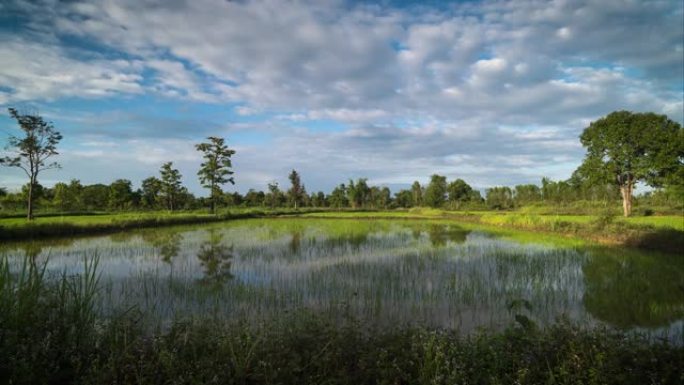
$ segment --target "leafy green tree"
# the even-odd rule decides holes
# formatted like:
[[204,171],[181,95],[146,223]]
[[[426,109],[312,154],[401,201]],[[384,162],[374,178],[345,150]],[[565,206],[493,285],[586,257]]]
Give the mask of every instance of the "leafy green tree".
[[160,169],[160,190],[161,196],[165,203],[167,209],[171,211],[177,208],[178,199],[182,189],[181,176],[179,170],[172,168],[173,162],[165,162]]
[[317,192],[319,193],[313,194],[312,192],[311,201],[311,205],[314,207],[326,207],[327,205],[325,194],[321,191]]
[[339,208],[348,207],[349,203],[347,197],[347,189],[345,184],[341,184],[335,188],[330,195],[328,199],[330,207]]
[[21,197],[24,202],[28,202],[28,198],[29,194],[33,195],[34,204],[39,201],[46,196],[46,188],[39,183],[35,183],[32,187],[29,183],[23,185],[21,191]]
[[133,206],[133,201],[134,199],[131,181],[126,179],[118,179],[111,183],[109,187],[109,192],[108,203],[110,208],[114,210],[124,210]]
[[54,206],[58,208],[61,212],[71,210],[73,206],[70,197],[67,184],[62,182],[58,182],[53,187],[53,193],[54,195],[52,201]]
[[508,209],[514,206],[513,194],[512,190],[508,187],[504,186],[505,187],[494,187],[486,190],[486,202],[489,207],[493,209]]
[[42,117],[36,114],[20,114],[15,108],[8,108],[9,114],[18,124],[20,128],[24,133],[23,137],[9,136],[7,150],[13,151],[14,155],[0,158],[0,165],[11,167],[17,167],[23,170],[29,178],[27,201],[27,219],[32,221],[34,206],[34,188],[38,183],[37,179],[40,172],[45,170],[59,168],[59,164],[55,162],[46,163],[49,158],[58,154],[57,145],[62,138],[61,134],[55,130],[53,124],[45,121]]
[[251,189],[244,195],[244,201],[248,207],[258,207],[264,205],[265,196],[264,192],[255,190]]
[[68,190],[67,188],[68,196],[68,201],[71,206],[69,210],[83,210],[83,206],[82,195],[84,188],[79,179],[71,179],[68,185]]
[[431,180],[425,191],[424,202],[429,206],[435,208],[442,207],[445,201],[446,196],[447,192],[447,184],[446,177],[435,174],[431,176]]
[[412,191],[404,189],[402,190],[401,190],[395,194],[394,203],[395,201],[396,206],[404,208],[408,208],[412,206],[413,204],[413,196]]
[[91,185],[84,186],[81,196],[84,207],[88,210],[102,210],[106,209],[108,205],[110,187],[106,185],[102,184],[95,184]]
[[268,189],[269,191],[265,198],[265,204],[272,208],[279,207],[284,203],[285,199],[283,192],[280,190],[277,182],[273,182],[268,184]]
[[420,207],[423,203],[423,190],[419,182],[418,181],[414,181],[412,185],[411,190],[413,202],[413,206],[416,207]]
[[350,178],[349,185],[347,188],[347,198],[352,208],[359,208],[363,207],[368,203],[370,196],[370,189],[367,183],[367,178],[359,178],[355,184]]
[[585,175],[598,182],[613,181],[619,188],[622,196],[624,216],[629,216],[632,208],[632,195],[635,184],[641,182],[653,187],[660,187],[679,174],[684,166],[684,132],[681,125],[669,119],[665,116],[652,113],[634,113],[627,111],[616,111],[592,123],[586,127],[580,137],[581,144],[587,148],[587,154],[580,168]]
[[447,189],[448,200],[451,205],[457,207],[466,202],[472,200],[473,196],[473,190],[471,186],[462,179],[457,179],[448,184]]
[[197,144],[195,148],[203,153],[204,162],[201,165],[198,175],[202,186],[210,190],[210,201],[212,214],[216,212],[216,202],[222,194],[221,185],[228,183],[234,184],[233,172],[232,169],[231,156],[235,154],[234,150],[228,148],[223,138],[213,137],[208,137],[209,142]]
[[537,185],[531,184],[525,184],[523,185],[516,185],[514,190],[515,202],[518,205],[523,205],[535,202],[541,201],[541,189]]
[[296,209],[304,201],[306,193],[305,187],[302,185],[299,174],[294,169],[288,176],[292,187],[288,191],[288,197],[291,205]]
[[141,198],[143,207],[150,209],[156,208],[158,203],[161,199],[162,181],[155,177],[148,177],[142,181],[141,190]]
[[388,187],[384,187],[380,188],[381,187],[372,186],[370,192],[372,205],[377,208],[387,208],[391,203],[391,192]]

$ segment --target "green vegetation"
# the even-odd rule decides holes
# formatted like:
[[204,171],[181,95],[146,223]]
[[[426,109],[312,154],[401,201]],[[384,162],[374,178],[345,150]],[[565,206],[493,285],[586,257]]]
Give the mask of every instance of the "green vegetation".
[[[97,259],[86,261],[87,271],[76,278],[64,274],[52,279],[46,275],[44,266],[28,261],[18,272],[12,272],[7,260],[0,261],[0,366],[0,377],[13,384],[56,383],[193,383],[260,384],[285,383],[310,384],[330,383],[343,384],[422,384],[515,383],[526,384],[553,383],[563,384],[590,383],[614,384],[679,383],[684,380],[680,365],[684,360],[684,348],[661,341],[655,341],[602,328],[584,329],[562,319],[548,328],[540,328],[522,314],[516,315],[517,323],[500,332],[481,330],[466,336],[455,330],[430,329],[422,327],[379,328],[354,316],[337,317],[300,310],[275,318],[252,322],[205,316],[175,318],[166,322],[146,317],[138,306],[103,314],[96,305],[102,289],[98,284]],[[508,306],[514,312],[520,310],[516,305],[519,301]]]
[[659,216],[616,218],[611,214],[593,215],[553,215],[487,211],[450,211],[428,208],[415,208],[407,211],[330,212],[318,212],[304,215],[310,217],[341,218],[358,218],[449,219],[461,223],[475,223],[513,229],[552,233],[574,237],[596,242],[625,245],[679,254],[684,248],[684,218],[680,216]]
[[119,213],[115,214],[108,213],[81,215],[59,215],[39,217],[30,222],[17,218],[0,218],[0,239],[16,239],[36,238],[56,236],[67,236],[115,232],[131,229],[185,224],[217,222],[235,219],[283,215],[313,211],[316,210],[301,210],[281,209],[271,210],[260,208],[241,208],[243,209],[225,210],[217,214],[209,214],[201,212],[170,213],[166,212]]
[[590,124],[580,136],[581,143],[588,149],[584,162],[576,172],[591,181],[598,184],[613,183],[619,188],[623,201],[624,217],[630,216],[632,208],[632,192],[637,182],[643,182],[653,187],[659,187],[668,183],[681,186],[683,180],[677,181],[675,179],[684,177],[684,131],[680,125],[664,116],[651,113],[633,113],[626,111],[616,111]]
[[56,147],[62,137],[60,133],[54,129],[53,124],[45,121],[42,117],[35,114],[20,114],[15,108],[9,108],[10,115],[17,123],[24,134],[23,138],[10,135],[7,148],[13,150],[15,156],[8,156],[0,157],[0,165],[11,167],[17,167],[23,170],[29,178],[26,201],[27,201],[27,219],[32,221],[35,197],[34,192],[38,183],[38,175],[42,171],[60,167],[56,162],[46,164],[47,160],[58,153]]
[[228,148],[223,138],[213,137],[208,137],[209,142],[196,145],[196,149],[202,152],[204,160],[198,173],[201,184],[210,191],[210,201],[212,214],[216,212],[216,203],[218,199],[223,193],[220,186],[227,183],[235,184],[234,179],[231,175],[235,173],[231,169],[232,167],[231,156],[235,154],[234,150]]

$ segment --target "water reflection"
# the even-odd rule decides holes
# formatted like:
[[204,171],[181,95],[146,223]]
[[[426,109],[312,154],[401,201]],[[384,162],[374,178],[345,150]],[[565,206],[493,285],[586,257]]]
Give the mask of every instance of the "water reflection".
[[585,307],[595,317],[612,325],[626,329],[637,327],[648,328],[665,327],[676,321],[684,318],[684,263],[681,258],[675,258],[671,255],[641,254],[624,250],[619,253],[610,251],[596,252],[596,257],[589,260],[583,268],[586,291],[584,298]]
[[183,239],[183,235],[177,231],[160,231],[156,229],[153,231],[147,231],[142,233],[142,239],[157,249],[158,252],[164,262],[170,264],[174,258],[178,256],[181,248],[181,243]]
[[448,241],[450,241],[455,244],[460,244],[464,243],[469,232],[455,226],[450,226],[435,224],[433,224],[428,227],[428,233],[430,241],[433,247],[442,247],[446,246]]
[[206,242],[201,245],[197,254],[197,258],[204,270],[203,276],[199,281],[200,283],[217,289],[223,286],[229,280],[235,278],[231,272],[234,246],[229,247],[223,244],[223,235],[218,229],[212,229],[208,231],[208,236]]
[[50,269],[79,274],[84,255],[98,254],[108,301],[123,307],[128,303],[151,304],[161,317],[184,313],[218,312],[228,317],[240,316],[257,317],[299,307],[331,312],[344,311],[367,319],[392,325],[411,323],[460,329],[466,331],[482,327],[501,327],[515,321],[508,304],[518,299],[529,301],[531,311],[523,314],[543,326],[562,315],[587,324],[603,323],[628,329],[647,328],[656,333],[680,333],[684,312],[684,260],[636,252],[606,252],[602,249],[554,246],[551,240],[542,245],[528,234],[517,238],[514,232],[503,237],[484,231],[468,230],[446,221],[269,220],[265,219],[130,232],[126,235],[83,238],[70,244],[22,243],[4,249],[4,253],[16,261],[50,255]]

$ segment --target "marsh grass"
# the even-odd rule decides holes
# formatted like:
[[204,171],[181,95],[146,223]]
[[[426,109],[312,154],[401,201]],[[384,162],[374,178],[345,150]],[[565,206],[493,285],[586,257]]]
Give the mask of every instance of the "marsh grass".
[[682,347],[632,334],[627,335],[604,328],[584,329],[562,319],[547,328],[511,326],[500,332],[483,330],[467,335],[451,330],[410,327],[383,328],[350,315],[342,317],[305,310],[254,320],[227,319],[209,314],[176,318],[166,327],[152,326],[139,307],[132,307],[104,316],[97,308],[97,258],[89,262],[90,270],[82,278],[64,275],[48,278],[44,265],[27,262],[19,271],[11,272],[7,260],[0,262],[0,354],[0,378],[10,384],[115,383],[165,384],[198,383],[245,384],[429,384],[512,383],[528,384],[551,383],[564,384],[587,383],[608,384],[679,383],[684,379],[681,370],[684,354]]
[[[126,232],[76,242],[76,247],[31,242],[0,257],[0,383],[86,383],[365,384],[404,384],[591,383],[604,384],[681,383],[684,342],[646,331],[681,321],[684,309],[677,291],[684,282],[684,264],[662,256],[589,249],[570,244],[546,246],[515,232],[485,233],[473,225],[458,226],[449,221],[338,220],[283,218],[249,220]],[[624,333],[584,319],[582,314],[557,315],[582,303],[600,319],[623,328]]]

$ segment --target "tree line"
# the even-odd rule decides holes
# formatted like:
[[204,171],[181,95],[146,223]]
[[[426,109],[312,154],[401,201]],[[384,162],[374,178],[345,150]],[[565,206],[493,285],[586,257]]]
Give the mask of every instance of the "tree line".
[[584,161],[568,180],[558,181],[543,178],[540,185],[524,184],[511,187],[500,186],[487,189],[484,196],[462,179],[448,181],[446,176],[434,174],[425,186],[416,181],[410,187],[392,194],[388,186],[370,186],[366,177],[339,184],[328,194],[321,191],[308,193],[297,170],[292,170],[288,176],[290,186],[284,190],[275,182],[268,184],[266,192],[251,189],[245,194],[224,192],[222,186],[234,182],[231,159],[235,152],[227,146],[224,138],[208,137],[206,142],[195,145],[203,160],[197,175],[202,186],[209,190],[208,198],[196,197],[182,185],[182,176],[171,161],[161,164],[158,176],[151,176],[143,180],[139,188],[134,189],[131,180],[120,179],[108,184],[83,185],[77,180],[45,188],[38,183],[38,172],[60,166],[56,163],[47,163],[48,159],[58,154],[56,147],[63,136],[36,114],[20,114],[14,109],[8,110],[24,133],[23,137],[10,136],[7,149],[14,151],[14,156],[0,157],[0,164],[23,169],[30,179],[21,192],[11,194],[0,188],[0,206],[7,211],[26,209],[28,218],[32,219],[34,202],[38,201],[42,207],[59,211],[128,210],[186,210],[207,207],[214,213],[218,207],[239,206],[281,208],[321,207],[363,209],[383,209],[425,207],[456,209],[510,209],[534,204],[561,205],[579,201],[622,201],[625,217],[631,213],[634,187],[638,181],[657,189],[640,197],[656,204],[681,206],[684,196],[684,131],[680,125],[663,115],[617,111],[590,124],[582,133],[579,140],[588,149]]
[[[173,211],[209,208],[250,207],[281,208],[390,209],[428,207],[455,210],[507,210],[536,205],[565,206],[580,202],[616,202],[621,199],[618,187],[610,184],[596,185],[575,176],[567,180],[555,181],[543,177],[540,184],[522,184],[510,187],[499,186],[486,189],[484,196],[462,179],[448,181],[446,175],[431,175],[429,183],[422,185],[416,180],[409,189],[401,189],[393,194],[388,187],[370,185],[367,178],[360,178],[339,184],[330,192],[319,191],[308,193],[302,183],[298,172],[294,170],[290,173],[290,186],[283,188],[276,182],[268,184],[266,191],[251,189],[244,194],[216,190],[213,197],[197,197],[181,184],[182,176],[171,161],[160,166],[159,176],[151,176],[143,180],[139,187],[135,188],[130,180],[118,179],[109,184],[84,185],[76,178],[67,183],[60,182],[49,188],[36,184],[33,193],[36,206],[46,211],[63,212],[164,210]],[[10,193],[0,189],[0,208],[8,213],[26,210],[29,188],[27,183],[20,192]],[[660,189],[643,194],[638,198],[643,202],[659,206],[682,206],[681,195],[671,189]]]

